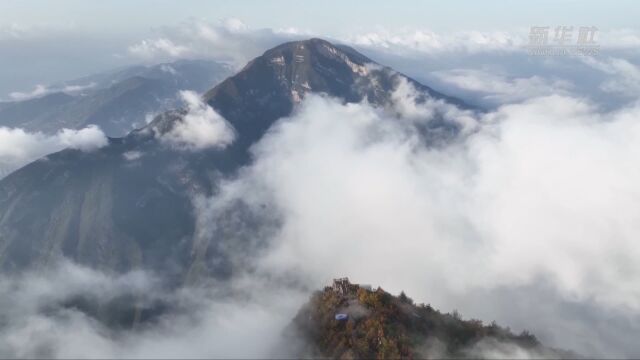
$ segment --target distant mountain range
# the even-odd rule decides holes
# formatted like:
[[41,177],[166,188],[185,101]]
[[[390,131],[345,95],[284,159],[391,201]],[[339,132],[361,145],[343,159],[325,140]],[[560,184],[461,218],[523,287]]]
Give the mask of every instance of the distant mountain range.
[[[242,70],[206,92],[203,99],[233,126],[237,138],[229,147],[187,151],[168,146],[158,139],[184,122],[185,109],[172,110],[157,116],[151,123],[121,138],[111,139],[108,146],[93,152],[64,150],[32,163],[0,180],[0,270],[9,271],[45,266],[61,256],[92,267],[114,271],[125,271],[140,267],[161,272],[179,284],[188,283],[202,276],[224,279],[234,272],[233,266],[220,250],[226,240],[241,248],[243,239],[222,230],[211,239],[196,239],[192,199],[195,194],[215,195],[220,179],[233,174],[251,161],[250,149],[279,118],[288,115],[307,94],[324,93],[347,102],[367,101],[377,107],[389,106],[393,89],[402,80],[413,85],[423,99],[435,99],[465,107],[461,101],[439,93],[389,68],[380,65],[349,47],[332,44],[319,38],[283,44],[267,51],[247,64]],[[120,99],[110,104],[120,104],[124,101],[140,102],[141,89],[160,87],[167,96],[179,86],[153,77],[127,76],[115,84],[80,98],[57,94],[31,101],[58,104],[61,110],[91,105],[94,99]],[[441,136],[458,132],[456,126],[436,119],[425,132]],[[112,116],[99,125],[114,130],[127,128],[130,124],[119,126]],[[72,124],[79,126],[86,120],[95,122],[96,117],[78,117]],[[103,114],[115,114],[120,106],[104,108]],[[165,73],[159,66],[148,71],[158,75]],[[213,76],[202,82],[217,83]],[[243,219],[239,214],[230,214],[230,218]],[[158,99],[151,95],[148,106]],[[148,111],[145,104],[138,111]],[[195,63],[184,63],[186,69]]]
[[207,90],[231,74],[232,70],[229,66],[218,62],[205,60],[182,60],[171,63],[167,63],[151,66],[134,66],[90,76],[49,86],[44,95],[26,100],[7,102],[0,102],[0,126],[25,128],[25,130],[52,133],[62,128],[78,129],[91,124],[97,125],[109,136],[115,137],[124,136],[132,130],[145,125],[145,118],[179,106],[180,102],[177,93],[181,90],[191,90],[201,93]]

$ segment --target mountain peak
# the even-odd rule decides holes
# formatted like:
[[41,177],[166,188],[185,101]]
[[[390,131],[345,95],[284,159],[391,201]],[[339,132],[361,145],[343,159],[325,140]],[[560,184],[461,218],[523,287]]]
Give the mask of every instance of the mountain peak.
[[[203,100],[220,114],[235,128],[237,136],[235,142],[226,149],[247,161],[249,147],[260,139],[276,120],[290,115],[294,107],[310,94],[324,94],[347,103],[356,103],[364,101],[373,106],[380,107],[393,107],[393,92],[402,81],[410,83],[420,94],[421,98],[431,97],[444,100],[456,104],[460,102],[437,92],[400,73],[379,64],[352,48],[345,45],[337,45],[323,39],[312,38],[306,40],[287,42],[267,50],[261,55],[253,59],[240,71],[214,87],[203,96]],[[180,116],[157,117],[149,126],[153,128],[161,127],[168,130]]]
[[[205,95],[205,99],[212,100],[219,92],[229,88],[230,84],[245,80],[261,80],[260,84],[253,84],[259,87],[280,88],[288,93],[289,100],[294,103],[299,102],[307,92],[326,92],[333,96],[342,97],[356,79],[368,75],[371,66],[381,67],[371,60],[351,48],[340,45],[335,45],[325,40],[317,38],[307,40],[288,42],[268,50],[262,55],[252,60],[235,76],[229,79],[227,84],[221,84]],[[358,101],[363,98],[359,96],[355,99],[348,100]]]
[[368,64],[375,64],[372,60],[359,53],[355,50],[349,47],[341,45],[335,45],[325,40],[317,38],[308,39],[308,40],[289,42],[281,45],[267,51],[263,56],[268,58],[271,64],[278,66],[286,66],[288,63],[292,65],[296,64],[299,69],[306,69],[305,65],[313,66],[324,60],[332,61],[334,66],[340,64],[345,65],[355,74],[361,76],[366,76],[369,72],[367,68]]
[[391,105],[393,92],[402,80],[409,82],[422,95],[442,100],[465,107],[462,102],[439,93],[390,68],[382,66],[350,47],[343,45],[336,45],[320,38],[313,38],[307,40],[288,42],[268,50],[248,63],[241,71],[219,84],[204,95],[204,100],[232,124],[239,135],[233,146],[240,149],[247,149],[264,134],[269,127],[279,118],[290,115],[294,106],[311,93],[322,93],[349,103],[356,103],[365,100],[373,106],[385,107]]
[[[322,56],[339,61],[350,63],[352,67],[355,65],[362,66],[368,63],[374,63],[372,60],[361,54],[352,48],[345,45],[336,45],[326,40],[318,38],[312,38],[306,40],[287,42],[266,51],[263,56],[272,58],[289,54],[293,55],[292,61],[299,63],[303,63],[307,60],[307,56],[312,57]],[[275,64],[281,64],[279,60],[275,60]],[[359,71],[354,67],[354,73]]]
[[294,106],[310,93],[323,93],[347,102],[359,102],[365,99],[376,106],[386,103],[398,73],[383,67],[348,46],[335,45],[323,39],[313,38],[307,40],[284,43],[271,49],[249,62],[240,72],[224,81],[204,95],[204,100],[226,118],[238,131],[239,136],[237,146],[247,147],[258,139],[275,120],[290,114]]

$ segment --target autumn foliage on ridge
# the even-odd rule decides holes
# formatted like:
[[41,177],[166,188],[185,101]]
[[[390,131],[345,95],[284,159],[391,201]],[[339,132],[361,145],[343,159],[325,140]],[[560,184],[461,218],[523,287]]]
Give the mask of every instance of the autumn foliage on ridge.
[[428,305],[416,304],[402,292],[399,296],[394,296],[380,288],[375,289],[350,283],[347,279],[335,279],[333,285],[313,294],[310,300],[297,314],[289,331],[305,340],[300,356],[337,358],[344,359],[376,359],[464,357],[484,357],[529,355],[535,357],[565,357],[570,354],[543,347],[535,336],[525,331],[518,335],[493,323],[485,325],[479,320],[463,320],[457,312],[442,313]]

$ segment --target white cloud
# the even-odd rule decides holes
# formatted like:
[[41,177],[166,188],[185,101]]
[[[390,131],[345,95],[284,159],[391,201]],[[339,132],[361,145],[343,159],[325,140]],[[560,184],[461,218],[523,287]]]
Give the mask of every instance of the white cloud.
[[50,91],[45,85],[39,84],[37,85],[36,85],[33,91],[29,92],[13,92],[9,94],[9,97],[13,100],[17,100],[17,101],[30,99],[48,94]]
[[92,151],[105,146],[108,144],[108,140],[104,133],[100,129],[100,128],[94,125],[90,125],[85,128],[79,130],[63,129],[58,132],[56,136],[60,144],[67,148],[76,149],[83,151]]
[[[634,106],[604,113],[585,101],[555,94],[500,108],[479,118],[480,128],[464,138],[442,147],[424,147],[407,122],[361,104],[346,104],[310,95],[293,118],[283,120],[255,147],[256,163],[237,180],[226,185],[226,194],[212,198],[216,211],[233,197],[254,205],[254,211],[272,217],[277,214],[283,226],[272,236],[267,233],[269,249],[264,257],[255,262],[260,272],[287,274],[294,273],[318,287],[339,276],[348,276],[360,282],[378,284],[396,293],[403,289],[417,300],[429,302],[444,309],[476,294],[489,298],[503,289],[523,289],[543,282],[553,290],[547,302],[518,316],[548,316],[529,320],[531,324],[544,324],[542,336],[555,346],[584,345],[583,336],[593,334],[594,319],[610,317],[637,319],[640,314],[640,265],[640,247],[637,242],[640,189],[640,172],[635,164],[640,153],[640,107]],[[590,317],[562,319],[557,301],[593,307]],[[573,348],[580,352],[637,354],[638,347],[620,349],[600,337],[599,348]],[[492,316],[506,319],[511,307],[489,310]],[[613,328],[612,333],[624,333],[623,328]]]
[[508,103],[520,102],[529,99],[550,94],[568,94],[573,85],[567,80],[547,78],[541,76],[535,75],[528,77],[510,77],[492,72],[474,69],[451,69],[453,70],[438,71],[433,74],[443,82],[454,86],[458,89],[480,94],[482,100],[492,105],[496,106]]
[[[310,95],[293,118],[283,120],[256,148],[257,161],[237,180],[225,185],[224,192],[199,210],[216,211],[238,197],[252,205],[255,211],[265,217],[282,216],[282,226],[274,237],[268,232],[258,234],[274,241],[255,266],[267,273],[295,274],[315,288],[326,284],[332,277],[348,275],[357,281],[379,284],[394,292],[404,290],[419,301],[427,301],[446,311],[466,300],[497,299],[498,290],[524,291],[523,297],[541,300],[513,303],[492,309],[483,302],[485,321],[495,316],[510,320],[517,307],[525,324],[542,324],[542,336],[554,340],[556,345],[598,343],[600,354],[640,354],[637,344],[617,349],[606,336],[634,337],[636,333],[608,320],[618,317],[638,328],[636,323],[640,308],[639,248],[636,243],[640,175],[636,165],[640,151],[639,108],[635,105],[606,113],[584,100],[567,96],[570,83],[541,75],[495,75],[483,70],[458,67],[438,73],[444,81],[495,103],[530,101],[504,106],[480,118],[434,102],[418,103],[412,87],[401,84],[393,94],[395,115],[360,104],[345,105]],[[104,330],[77,313],[60,322],[37,316],[13,332],[11,349],[36,349],[32,344],[19,343],[23,337],[70,345],[56,350],[59,357],[79,357],[90,353],[110,357],[259,356],[272,339],[267,339],[296,307],[277,303],[283,297],[275,297],[273,305],[216,301],[195,324],[192,318],[169,319],[163,328],[132,334],[131,341],[101,335]],[[232,20],[218,25],[195,22],[133,46],[132,55],[151,58],[197,56],[228,57],[239,65],[273,45],[300,34],[299,30],[255,30]],[[427,31],[408,31],[403,34],[364,34],[350,39],[357,45],[394,52],[413,51],[422,54],[466,52],[470,54],[516,52],[523,39],[503,33],[464,33],[445,36]],[[189,115],[162,139],[172,146],[188,150],[225,146],[233,141],[233,129],[193,93],[183,93]],[[424,148],[411,124],[445,113],[453,123],[467,124],[466,137],[445,147]],[[599,59],[591,64],[613,78],[603,84],[603,90],[637,92],[636,66],[628,60]],[[38,158],[33,153],[48,137],[0,127],[0,145],[11,135],[14,146],[0,147],[11,158]],[[592,312],[575,324],[566,321],[551,304],[557,297],[572,304],[590,304]],[[526,287],[542,281],[553,293],[547,298]],[[258,343],[254,348],[241,347],[252,328]],[[204,228],[215,214],[203,217],[198,225]],[[505,349],[501,356],[522,355],[514,349]],[[124,154],[125,159],[136,159],[137,153]],[[245,325],[260,323],[257,329]]]
[[123,154],[123,158],[128,161],[134,161],[140,159],[143,155],[143,153],[139,151],[128,151],[124,153]]
[[398,116],[416,123],[429,123],[436,119],[440,119],[457,126],[465,135],[477,127],[477,122],[472,111],[468,110],[463,110],[443,100],[430,97],[420,93],[405,77],[399,77],[397,83],[391,93],[391,108]]
[[[157,37],[143,40],[129,47],[129,54],[146,60],[185,57],[211,57],[230,61],[239,66],[243,65],[252,58],[259,55],[267,49],[287,41],[306,39],[315,36],[323,36],[311,31],[292,27],[277,29],[268,28],[260,29],[252,28],[238,19],[230,18],[214,23],[194,19],[172,28],[166,28]],[[475,31],[466,31],[444,34],[425,29],[377,29],[379,30],[338,37],[341,42],[359,47],[403,54],[416,53],[466,52],[470,53],[504,51],[524,51],[523,45],[527,39],[525,31],[508,32],[504,31],[485,32]]]
[[411,119],[423,119],[433,117],[434,113],[432,108],[419,104],[419,95],[413,86],[404,78],[400,78],[399,82],[391,94],[392,106],[401,116]]
[[92,83],[84,84],[86,85],[80,84],[69,85],[62,87],[62,91],[66,93],[74,93],[93,88],[97,85],[95,82],[90,82]]
[[162,64],[160,67],[160,70],[164,72],[166,72],[173,75],[177,75],[177,71],[170,65],[166,64]]
[[277,45],[283,42],[298,38],[308,33],[292,28],[280,30],[268,29],[253,29],[238,19],[230,18],[214,23],[193,19],[187,21],[176,27],[166,28],[157,37],[143,40],[137,44],[131,45],[128,49],[129,54],[135,57],[150,61],[156,61],[180,58],[212,58],[217,60],[230,62],[238,68],[243,66],[252,58],[259,55],[269,48]]
[[40,132],[31,133],[19,128],[14,128],[0,127],[0,177],[5,175],[31,162],[48,154],[67,148],[77,149],[83,151],[91,151],[107,145],[109,140],[100,129],[94,125],[90,125],[87,127],[79,130],[63,129],[54,135],[47,135]]
[[626,49],[636,51],[640,45],[640,34],[637,29],[623,28],[613,29],[605,31],[598,31],[596,34],[595,40],[605,48],[614,49]]
[[187,112],[180,120],[176,122],[168,132],[158,135],[161,141],[181,149],[194,151],[209,148],[223,148],[232,143],[235,137],[235,133],[231,125],[211,107],[203,102],[197,93],[190,91],[181,91],[180,96],[187,106]]
[[[281,288],[276,289],[263,281],[236,279],[232,288],[222,283],[212,286],[188,287],[175,291],[168,290],[159,278],[147,272],[136,271],[119,275],[111,275],[67,262],[52,265],[47,271],[36,271],[14,276],[0,276],[0,291],[5,294],[0,301],[0,317],[4,320],[0,329],[0,357],[49,358],[242,358],[281,357],[288,344],[280,342],[282,331],[294,315],[303,298],[301,293]],[[136,302],[124,301],[119,309],[128,303],[132,308],[144,308],[160,301],[169,308],[154,321],[128,330],[108,327],[94,318],[100,311],[93,313],[82,310],[82,306],[68,306],[79,299],[87,299],[103,307],[111,301],[134,296]]]
[[604,59],[600,59],[592,57],[586,57],[581,59],[588,65],[608,75],[606,79],[601,83],[600,87],[603,91],[608,92],[619,93],[631,97],[635,99],[640,89],[640,67],[625,59],[612,57]]
[[[636,246],[633,234],[640,230],[633,222],[637,209],[632,199],[640,190],[636,183],[640,176],[630,165],[639,152],[640,129],[633,119],[639,115],[639,108],[603,115],[578,100],[554,96],[502,108],[484,119],[488,124],[478,133],[471,135],[463,147],[443,150],[423,150],[413,147],[395,132],[388,132],[377,141],[362,146],[369,128],[385,120],[333,104],[311,104],[301,116],[281,129],[283,138],[272,139],[263,149],[267,165],[263,179],[270,180],[287,208],[298,216],[282,233],[305,243],[294,248],[306,255],[295,254],[292,261],[305,261],[324,253],[319,244],[333,257],[335,270],[345,265],[345,272],[357,272],[330,250],[333,246],[351,249],[350,253],[367,253],[380,262],[402,259],[402,264],[395,264],[394,278],[401,271],[410,279],[415,269],[437,267],[449,280],[450,288],[518,284],[546,275],[567,295],[596,300],[607,306],[625,306],[640,312],[640,295],[632,284],[640,279],[640,267],[628,267],[640,254],[640,247]],[[473,274],[462,274],[452,259],[467,254],[462,263],[480,270]],[[624,269],[606,268],[609,251],[616,254],[617,262],[626,264]],[[339,182],[322,177],[317,171],[341,174]],[[344,119],[320,124],[321,107],[328,118]],[[417,247],[421,249],[438,248],[437,254],[414,253]],[[331,140],[315,140],[316,134],[327,134]],[[358,234],[367,241],[347,240]],[[311,219],[323,219],[320,229]],[[351,219],[349,225],[337,226],[346,218]],[[305,197],[298,197],[296,189],[304,190]],[[294,148],[296,155],[284,159]],[[329,193],[309,189],[332,189]]]
[[[414,53],[434,54],[450,52],[471,54],[493,52],[526,52],[526,46],[529,42],[528,36],[531,28],[516,28],[493,31],[482,31],[474,30],[447,32],[438,32],[425,28],[379,28],[375,30],[348,36],[345,40],[356,45],[377,49],[392,51],[399,51],[405,54]],[[635,51],[640,43],[640,33],[635,29],[598,29],[595,38],[596,43],[606,50],[631,50]],[[573,39],[577,39],[577,29]]]
[[247,24],[246,24],[241,20],[237,18],[227,18],[222,20],[222,27],[230,32],[235,33],[246,31],[250,29]]
[[387,50],[391,51],[432,53],[447,52],[470,52],[468,53],[499,51],[519,51],[524,43],[525,37],[521,31],[514,32],[498,31],[491,32],[471,31],[463,31],[444,34],[425,29],[402,29],[398,30],[378,29],[380,30],[349,36],[347,41],[356,45]]
[[[34,271],[12,276],[0,275],[0,290],[5,295],[0,300],[0,315],[3,321],[0,331],[0,356],[4,358],[283,358],[298,357],[296,338],[282,336],[308,294],[256,275],[235,276],[231,282],[182,288],[176,291],[168,290],[158,277],[148,272],[136,271],[119,275],[107,274],[68,262],[54,264],[45,271]],[[147,309],[159,302],[167,306],[163,314],[146,323],[127,329],[106,326],[95,318],[113,311],[108,305],[119,300],[118,310]],[[534,349],[525,350],[497,342],[483,341],[468,349],[469,353],[502,358],[539,358],[551,355],[538,352]],[[430,344],[429,354],[442,358],[444,345],[436,341]],[[119,317],[124,323],[132,321],[133,311],[128,319],[123,311]],[[89,306],[82,306],[82,299],[104,311],[96,310]],[[136,302],[128,301],[132,296]]]
[[9,94],[10,99],[14,101],[22,101],[44,96],[45,95],[57,92],[62,92],[72,94],[85,90],[90,89],[96,86],[94,82],[86,84],[80,84],[68,85],[60,88],[56,87],[51,87],[41,84],[37,84],[33,90],[29,92],[22,92],[16,91]]
[[[195,19],[191,19],[175,27],[163,29],[156,37],[143,40],[129,47],[129,55],[147,60],[162,60],[186,57],[210,57],[231,62],[240,67],[269,48],[287,41],[298,40],[322,35],[309,30],[287,27],[278,29],[268,28],[261,29],[253,28],[238,19],[228,18],[214,23]],[[413,57],[428,56],[432,57],[464,54],[468,55],[491,54],[505,56],[512,54],[526,54],[530,28],[517,28],[489,31],[470,30],[449,32],[437,32],[427,28],[385,28],[379,27],[373,30],[346,35],[339,35],[335,38],[341,42],[367,50],[380,51],[384,53]],[[608,30],[598,30],[596,40],[604,51],[635,50],[640,42],[640,34],[634,29],[612,29]]]
[[151,59],[162,58],[165,56],[172,58],[178,58],[182,56],[190,54],[190,49],[185,46],[174,44],[171,40],[164,38],[157,38],[159,39],[143,40],[137,44],[131,45],[127,50],[133,55],[145,59]]
[[[76,311],[57,318],[40,313],[13,319],[3,339],[10,354],[34,357],[34,349],[44,349],[59,357],[81,357],[91,354],[103,357],[262,357],[277,342],[278,334],[295,313],[305,293],[286,287],[274,287],[265,279],[292,278],[310,288],[320,288],[333,277],[348,276],[358,282],[378,284],[395,293],[404,290],[413,297],[447,311],[468,300],[486,320],[510,318],[516,311],[526,324],[543,324],[536,334],[558,346],[584,352],[585,337],[599,348],[586,348],[589,354],[637,354],[640,349],[628,341],[625,348],[616,348],[607,333],[635,338],[623,325],[609,324],[609,318],[621,318],[635,330],[639,313],[640,249],[636,241],[640,173],[634,165],[640,153],[639,106],[604,113],[585,101],[565,96],[548,96],[505,106],[476,119],[478,126],[447,146],[425,147],[415,126],[442,112],[437,103],[414,104],[398,116],[365,104],[345,104],[328,98],[309,95],[291,118],[281,120],[255,148],[256,162],[234,179],[230,179],[215,198],[197,200],[197,235],[204,241],[214,234],[217,217],[226,216],[224,209],[243,200],[258,218],[275,219],[276,228],[247,230],[241,220],[234,238],[245,235],[253,241],[267,240],[258,255],[220,247],[236,254],[233,260],[251,263],[250,271],[235,273],[230,286],[243,296],[226,298],[190,292],[177,302],[194,311],[165,317],[157,325],[119,334],[112,334]],[[557,301],[592,305],[590,316],[566,321]],[[540,300],[491,307],[504,288],[523,292],[522,297]],[[527,356],[520,349],[484,347],[475,350],[494,356]],[[185,101],[200,112],[207,113],[196,94],[185,93]],[[416,101],[410,89],[399,86],[396,102]],[[46,279],[45,295],[57,288],[75,288]],[[527,287],[542,281],[550,287],[551,295]],[[473,116],[464,112],[448,112],[448,117]],[[38,346],[24,343],[23,338],[36,339]],[[477,315],[459,308],[467,317]]]
[[7,40],[22,40],[36,38],[49,37],[66,33],[76,30],[75,24],[54,24],[42,23],[35,25],[28,25],[14,22],[9,24],[0,24],[0,41]]

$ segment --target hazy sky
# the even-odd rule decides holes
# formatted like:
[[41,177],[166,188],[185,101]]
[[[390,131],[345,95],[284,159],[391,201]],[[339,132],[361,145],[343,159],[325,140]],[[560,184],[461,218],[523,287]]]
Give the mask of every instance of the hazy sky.
[[149,0],[132,1],[120,0],[101,2],[77,0],[65,0],[53,2],[44,0],[5,0],[0,3],[0,25],[15,23],[24,26],[46,24],[70,26],[77,26],[87,31],[102,33],[146,31],[150,28],[171,24],[189,17],[213,18],[236,17],[257,27],[296,27],[331,34],[378,26],[393,27],[428,27],[435,30],[453,30],[466,29],[485,30],[529,26],[543,23],[593,25],[604,27],[634,27],[637,23],[635,16],[640,11],[640,5],[637,1],[626,0],[613,2],[601,1],[546,0],[540,1],[427,1],[423,0],[389,1],[370,0],[364,1],[298,1],[282,0],[260,1],[255,0],[239,1],[207,1],[189,0],[185,1]]
[[128,47],[184,23],[197,20],[212,23],[230,18],[238,19],[253,29],[268,28],[278,30],[294,29],[317,36],[331,37],[344,39],[352,35],[373,32],[424,29],[445,34],[456,31],[478,30],[483,31],[525,32],[532,26],[596,26],[603,31],[610,29],[627,29],[637,27],[636,14],[640,13],[640,2],[626,0],[613,2],[599,1],[544,0],[540,1],[463,1],[457,0],[437,2],[420,0],[390,1],[369,0],[365,1],[299,1],[281,0],[211,1],[189,0],[184,1],[150,0],[131,1],[117,0],[103,2],[76,0],[47,1],[43,0],[1,0],[0,8],[0,100],[13,91],[31,91],[36,85],[71,79],[141,61],[127,54]]

